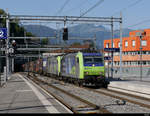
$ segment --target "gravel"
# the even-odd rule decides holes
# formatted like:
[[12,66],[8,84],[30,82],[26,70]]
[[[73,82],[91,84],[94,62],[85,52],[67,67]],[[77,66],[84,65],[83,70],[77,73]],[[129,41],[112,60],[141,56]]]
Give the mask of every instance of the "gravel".
[[[117,99],[107,96],[91,91],[83,89],[84,88],[77,87],[71,84],[65,84],[62,82],[60,82],[56,80],[54,80],[50,78],[47,81],[47,77],[43,76],[38,76],[38,78],[43,79],[52,84],[64,90],[69,92],[82,98],[91,102],[100,106],[102,106],[108,110],[113,113],[150,113],[150,109],[142,107],[138,105],[127,102],[126,103],[125,105],[118,105],[117,103],[118,99]],[[64,100],[66,101],[73,106],[80,106],[80,105],[82,106],[83,105],[79,103],[71,98],[70,98],[64,94],[53,89],[49,88],[50,91],[59,96]],[[119,100],[119,102],[123,102],[121,101]]]

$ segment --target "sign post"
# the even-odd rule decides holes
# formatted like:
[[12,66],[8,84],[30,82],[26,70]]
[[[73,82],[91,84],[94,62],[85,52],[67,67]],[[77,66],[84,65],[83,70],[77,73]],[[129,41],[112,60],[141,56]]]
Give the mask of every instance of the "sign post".
[[1,52],[2,44],[1,46],[2,41],[1,40],[3,39],[7,39],[7,28],[0,28],[0,82],[0,86],[2,86],[2,82],[1,69],[2,65],[1,64]]
[[1,45],[2,47],[1,42],[0,40],[0,87],[2,85],[1,82],[2,82],[1,79],[1,66],[2,68],[1,61]]
[[120,50],[120,48],[104,48],[104,51],[111,52],[119,52]]
[[0,39],[7,39],[7,28],[0,28]]

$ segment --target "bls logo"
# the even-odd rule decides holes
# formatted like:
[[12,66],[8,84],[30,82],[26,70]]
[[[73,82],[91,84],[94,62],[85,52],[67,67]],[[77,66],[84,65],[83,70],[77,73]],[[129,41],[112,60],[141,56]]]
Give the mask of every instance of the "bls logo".
[[7,29],[5,28],[0,28],[0,39],[7,39]]
[[4,33],[1,29],[0,31],[0,36],[1,38],[4,37]]

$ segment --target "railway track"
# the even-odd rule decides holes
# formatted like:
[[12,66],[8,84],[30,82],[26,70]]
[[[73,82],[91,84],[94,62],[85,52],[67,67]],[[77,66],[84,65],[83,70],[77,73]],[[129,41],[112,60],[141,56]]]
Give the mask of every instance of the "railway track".
[[[149,99],[133,95],[124,93],[125,92],[119,92],[114,90],[104,89],[96,89],[84,87],[75,86],[75,85],[67,83],[64,83],[60,81],[56,80],[53,81],[56,82],[56,86],[61,85],[61,87],[54,87],[56,88],[60,88],[64,89],[60,92],[64,93],[64,90],[69,92],[74,95],[82,97],[82,100],[85,101],[92,102],[92,103],[94,107],[89,107],[91,105],[79,105],[74,107],[73,105],[68,104],[68,108],[72,110],[75,113],[112,113],[134,113],[134,112],[134,108],[136,110],[135,112],[141,113],[142,112],[148,112],[149,114],[150,104],[147,103],[150,101]],[[38,78],[39,83],[44,83],[50,87],[51,84],[47,81],[47,79],[51,79],[44,76],[37,76]],[[62,104],[66,104],[66,102],[60,98],[58,98],[62,100],[58,100],[61,102],[65,102]],[[128,109],[132,109],[133,110],[128,112],[128,110]],[[88,109],[92,109],[87,111],[84,111]],[[85,106],[89,106],[86,108],[83,106]],[[127,110],[127,111],[121,111],[123,110]],[[94,103],[94,99],[96,99],[95,101]],[[84,92],[87,91],[88,93]],[[137,110],[140,109],[141,111]],[[127,108],[130,107],[132,108]],[[107,97],[108,95],[108,99]],[[60,84],[57,84],[58,83]],[[104,97],[101,97],[102,96]],[[136,105],[133,105],[134,104]],[[122,110],[119,110],[120,109]],[[143,109],[145,110],[142,110]]]
[[[69,92],[59,88],[49,83],[38,78],[36,78],[32,76],[28,76],[31,80],[37,84],[42,88],[52,95],[53,96],[59,101],[62,103],[73,112],[76,113],[112,113],[101,106],[99,106],[88,101],[81,98],[80,97],[70,93]],[[63,94],[64,94],[63,96],[68,97],[68,101],[63,100],[63,98],[59,96],[55,94],[56,90],[58,92],[59,90],[59,95],[60,93],[62,97],[62,93]],[[68,103],[69,100],[73,101],[72,103]],[[54,89],[53,91],[52,93],[52,89]]]
[[115,98],[119,100],[122,100],[122,103],[119,104],[126,104],[124,103],[128,102],[139,105],[142,107],[144,107],[150,109],[150,99],[138,96],[135,95],[122,92],[108,89],[103,89],[95,90],[88,88],[84,88],[94,92],[108,96]]

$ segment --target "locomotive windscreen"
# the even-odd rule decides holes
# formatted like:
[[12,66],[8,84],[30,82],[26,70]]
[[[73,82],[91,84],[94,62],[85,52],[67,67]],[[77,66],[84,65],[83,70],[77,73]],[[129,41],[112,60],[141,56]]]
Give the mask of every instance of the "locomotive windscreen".
[[92,63],[103,63],[103,59],[100,57],[84,57],[84,62],[85,64]]

